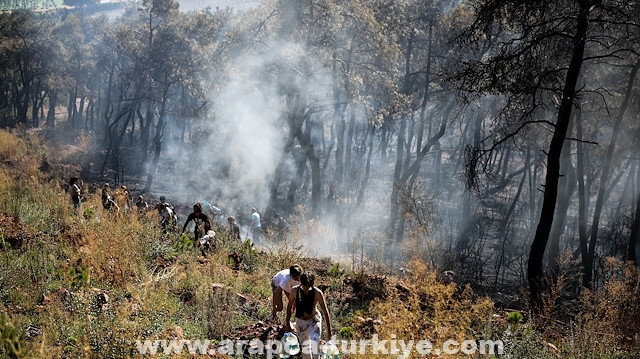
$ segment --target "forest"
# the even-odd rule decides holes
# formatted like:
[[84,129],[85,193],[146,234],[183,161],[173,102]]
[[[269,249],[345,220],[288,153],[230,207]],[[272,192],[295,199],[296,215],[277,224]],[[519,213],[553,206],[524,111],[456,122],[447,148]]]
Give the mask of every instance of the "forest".
[[[195,202],[209,201],[237,218],[247,240],[251,206],[260,209],[267,248],[225,246],[246,256],[246,281],[225,279],[226,288],[263,298],[266,288],[249,289],[257,274],[287,267],[292,258],[326,273],[332,289],[348,283],[369,283],[375,295],[377,282],[406,277],[421,284],[410,293],[449,293],[445,300],[465,302],[450,310],[473,311],[491,301],[493,310],[524,314],[533,331],[521,331],[510,357],[633,357],[640,352],[640,274],[637,255],[640,232],[640,88],[636,83],[640,61],[640,3],[622,0],[352,0],[270,0],[239,10],[229,7],[183,12],[176,0],[145,0],[127,5],[121,16],[111,17],[76,9],[47,12],[17,10],[0,14],[0,161],[0,229],[2,265],[7,274],[0,276],[3,339],[12,321],[26,325],[34,319],[15,308],[44,306],[28,292],[49,296],[62,290],[89,291],[101,285],[122,301],[163,300],[126,284],[151,277],[180,303],[191,302],[199,317],[216,315],[203,302],[221,300],[202,289],[230,271],[202,258],[202,275],[168,284],[161,279],[175,265],[190,270],[197,253],[180,233],[167,235],[139,218],[112,220],[91,202],[104,182],[154,203],[163,195],[176,205],[182,222]],[[66,338],[27,340],[23,331],[16,340],[29,348],[57,347],[56,357],[105,357],[105,343],[120,349],[112,357],[135,357],[113,335],[100,345],[78,333],[83,330],[108,331],[91,320],[60,334]],[[70,177],[82,178],[88,201],[81,216],[74,216],[65,190]],[[239,322],[226,316],[218,329],[200,322],[189,334],[219,337]],[[344,329],[360,310],[337,300],[333,312]],[[127,328],[139,335],[166,333],[165,324],[137,323]],[[125,264],[111,258],[98,237],[109,230]],[[458,286],[475,294],[450,293],[441,280],[445,271]],[[472,321],[443,327],[477,333],[487,328]],[[286,241],[274,228],[278,216],[290,222]],[[372,294],[380,318],[391,304]],[[526,325],[508,315],[509,334]],[[446,337],[431,324],[425,324],[434,339]],[[38,250],[25,244],[29,242],[46,241]],[[61,305],[65,316],[81,315]],[[584,353],[567,342],[585,345]],[[44,214],[29,202],[49,209]],[[506,333],[493,328],[491,337]],[[217,255],[227,264],[224,250]]]

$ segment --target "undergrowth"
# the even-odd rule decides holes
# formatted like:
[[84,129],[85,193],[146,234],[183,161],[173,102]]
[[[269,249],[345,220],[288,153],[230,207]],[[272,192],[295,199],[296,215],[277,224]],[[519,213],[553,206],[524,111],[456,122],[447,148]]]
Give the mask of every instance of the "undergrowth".
[[[582,293],[576,311],[558,320],[544,322],[533,320],[523,304],[523,313],[511,314],[495,309],[491,300],[475,294],[468,285],[443,282],[424,250],[416,249],[402,277],[350,270],[348,264],[309,257],[304,244],[321,234],[323,228],[300,208],[296,217],[289,219],[290,228],[285,236],[265,237],[266,246],[260,248],[233,240],[224,228],[216,228],[218,241],[205,257],[189,238],[174,232],[163,233],[156,213],[110,213],[101,207],[99,194],[86,194],[87,199],[76,214],[65,190],[67,179],[54,174],[73,174],[53,164],[48,173],[42,170],[43,155],[46,145],[33,135],[0,131],[0,338],[0,356],[11,358],[115,358],[139,357],[134,341],[150,339],[209,339],[219,342],[240,326],[269,320],[271,301],[270,279],[275,272],[296,263],[320,272],[316,281],[324,286],[335,333],[340,340],[367,339],[376,334],[380,338],[430,340],[436,349],[449,340],[503,340],[505,356],[511,358],[630,358],[639,356],[640,305],[637,299],[640,276],[637,268],[614,260],[607,261],[607,281],[602,289]],[[568,309],[561,306],[562,291],[567,290],[559,280],[556,294],[548,303],[548,315],[558,317]],[[365,358],[398,356],[366,352],[343,357]],[[367,289],[366,296],[356,290],[356,284]],[[432,243],[424,238],[412,238],[417,243]],[[460,352],[447,357],[468,357]],[[187,353],[170,357],[189,357]],[[415,351],[410,357],[420,357]]]

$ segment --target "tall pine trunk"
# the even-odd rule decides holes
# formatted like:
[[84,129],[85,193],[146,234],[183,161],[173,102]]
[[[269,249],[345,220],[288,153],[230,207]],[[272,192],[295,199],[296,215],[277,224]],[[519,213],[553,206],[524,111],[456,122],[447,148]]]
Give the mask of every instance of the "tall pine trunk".
[[564,85],[560,107],[558,111],[557,119],[549,149],[547,153],[547,169],[542,207],[539,220],[529,254],[527,270],[527,278],[530,289],[530,302],[535,313],[540,313],[543,305],[543,294],[546,282],[543,269],[543,259],[553,221],[558,191],[558,185],[560,174],[560,158],[569,124],[576,91],[576,86],[583,62],[589,18],[589,1],[584,0],[579,2],[579,8],[576,31],[573,37],[573,46],[571,58]]
[[151,165],[150,165],[148,170],[146,183],[144,188],[143,193],[147,193],[150,191],[158,164],[162,148],[163,137],[165,125],[166,125],[165,120],[166,107],[168,92],[171,84],[166,84],[163,93],[162,102],[157,125],[155,135],[153,139],[154,146],[154,153]]
[[589,289],[592,284],[595,254],[595,250],[597,243],[600,219],[606,196],[607,184],[611,174],[610,168],[612,167],[613,156],[615,152],[616,144],[625,112],[628,107],[636,75],[640,66],[640,60],[638,60],[633,67],[629,77],[624,99],[621,105],[612,134],[610,143],[607,150],[602,169],[599,189],[594,210],[594,215],[592,223],[590,237],[586,255],[582,257],[582,264],[584,269],[583,278],[583,285]]

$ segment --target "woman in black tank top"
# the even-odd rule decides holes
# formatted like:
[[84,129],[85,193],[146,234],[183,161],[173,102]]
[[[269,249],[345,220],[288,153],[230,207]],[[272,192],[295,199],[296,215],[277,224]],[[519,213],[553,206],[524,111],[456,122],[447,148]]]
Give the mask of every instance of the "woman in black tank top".
[[296,293],[296,315],[295,313],[296,318],[302,318],[306,316],[313,316],[315,311],[315,306],[316,302],[315,298],[316,292],[313,286],[309,288],[306,294],[302,286],[298,286]]
[[[310,272],[304,272],[300,278],[300,285],[292,288],[288,304],[285,325],[285,331],[292,332],[290,321],[291,317],[295,308],[296,323],[295,330],[302,345],[303,359],[316,358],[320,355],[318,350],[320,339],[322,318],[325,317],[327,328],[327,339],[330,340],[332,336],[331,323],[323,292],[314,285],[315,275]],[[319,304],[322,315],[316,310],[316,304]]]

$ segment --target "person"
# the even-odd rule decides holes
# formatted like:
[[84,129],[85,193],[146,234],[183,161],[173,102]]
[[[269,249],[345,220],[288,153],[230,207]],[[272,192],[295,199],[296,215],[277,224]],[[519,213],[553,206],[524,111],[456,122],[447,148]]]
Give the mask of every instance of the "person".
[[216,237],[215,231],[211,230],[208,230],[206,234],[201,238],[200,238],[198,242],[198,246],[201,252],[203,257],[206,257],[206,252],[210,250],[213,246],[215,248],[216,243],[215,242]]
[[131,207],[130,203],[131,201],[130,194],[126,186],[122,185],[115,195],[116,201],[119,207],[124,209],[125,213],[128,212]]
[[252,231],[252,239],[255,244],[259,244],[261,240],[261,227],[260,216],[258,212],[256,207],[252,207],[251,210],[251,222],[250,227]]
[[292,287],[300,284],[300,277],[303,271],[302,267],[297,264],[293,264],[289,268],[280,271],[273,276],[271,281],[272,295],[272,307],[271,318],[276,321],[278,312],[282,311],[284,309],[282,296],[284,292],[288,300]]
[[202,209],[204,213],[211,217],[212,222],[219,222],[222,220],[217,216],[222,216],[223,210],[214,205],[206,201],[202,201],[201,203],[202,205]]
[[273,225],[276,235],[276,237],[278,241],[282,241],[287,238],[286,237],[286,232],[288,228],[288,224],[284,218],[279,214],[277,213],[278,212],[274,213],[274,220]]
[[[314,286],[315,277],[312,272],[305,272],[300,277],[300,284],[292,288],[289,297],[289,302],[287,308],[285,323],[285,330],[291,333],[291,315],[295,312],[295,330],[301,344],[302,354],[303,359],[319,358],[319,346],[321,334],[321,323],[324,317],[326,321],[327,331],[327,339],[331,341],[332,335],[331,322],[323,292],[318,288]],[[320,312],[316,309],[318,304],[320,307]]]
[[75,212],[80,207],[82,202],[83,198],[81,195],[81,190],[79,184],[78,186],[79,181],[78,177],[73,177],[70,179],[69,186],[68,191],[69,191],[74,208]]
[[176,225],[177,221],[177,217],[172,206],[167,202],[165,196],[160,196],[160,202],[154,206],[156,210],[157,210],[161,217],[161,223],[164,233],[166,233],[168,227],[172,228]]
[[141,195],[139,195],[136,200],[135,205],[138,210],[138,213],[143,213],[147,211],[148,207],[149,207],[147,202],[145,200],[144,202],[144,197]]
[[[193,206],[193,213],[189,214],[185,223],[182,230],[182,234],[186,229],[187,225],[193,220],[195,224],[194,233],[194,238],[197,240],[201,238],[203,234],[211,230],[212,224],[208,216],[202,212],[202,204],[199,202]],[[199,228],[202,223],[204,226],[204,232]]]
[[119,207],[116,203],[111,196],[110,191],[110,187],[109,183],[105,183],[103,186],[102,190],[101,197],[103,208],[108,210],[111,212],[119,212]]
[[231,235],[231,239],[232,238],[236,239],[241,242],[240,228],[239,227],[236,222],[235,217],[231,216],[230,215],[227,219],[229,226],[229,231]]

